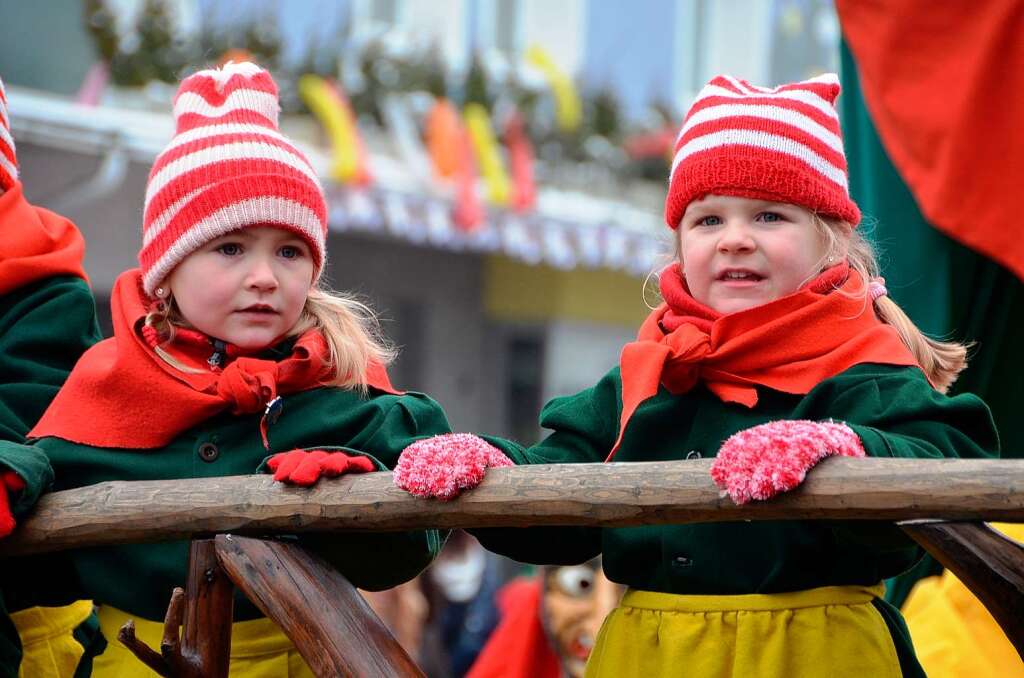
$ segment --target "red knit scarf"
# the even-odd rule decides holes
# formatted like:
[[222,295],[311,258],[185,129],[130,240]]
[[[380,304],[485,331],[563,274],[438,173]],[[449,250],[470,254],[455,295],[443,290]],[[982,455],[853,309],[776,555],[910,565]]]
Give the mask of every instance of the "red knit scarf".
[[725,316],[695,301],[688,291],[678,264],[664,269],[659,280],[664,303],[651,313],[640,328],[637,341],[627,344],[621,353],[622,405],[618,438],[607,459],[611,460],[620,445],[628,422],[640,403],[656,394],[660,384],[676,395],[687,392],[700,381],[723,402],[738,403],[752,409],[758,402],[757,385],[792,394],[806,394],[822,381],[864,362],[911,366],[918,364],[894,328],[879,320],[864,295],[864,283],[859,274],[844,263],[827,270],[798,292],[759,306]]
[[[327,343],[319,332],[309,331],[297,339],[291,356],[281,361],[243,356],[231,360],[221,370],[192,374],[179,370],[156,355],[139,331],[147,311],[138,268],[123,273],[114,285],[111,302],[115,336],[96,344],[81,357],[66,383],[29,436],[35,438],[50,436],[97,447],[147,449],[163,447],[182,433],[226,410],[239,414],[260,412],[278,395],[298,392],[324,385],[330,374]],[[368,375],[369,385],[380,392],[395,393],[382,366],[373,366]],[[188,357],[187,348],[182,362],[203,364]]]
[[21,183],[17,183],[0,196],[0,295],[45,278],[60,275],[70,275],[85,278],[82,263],[84,252],[84,240],[72,222],[47,210],[30,205],[23,196]]

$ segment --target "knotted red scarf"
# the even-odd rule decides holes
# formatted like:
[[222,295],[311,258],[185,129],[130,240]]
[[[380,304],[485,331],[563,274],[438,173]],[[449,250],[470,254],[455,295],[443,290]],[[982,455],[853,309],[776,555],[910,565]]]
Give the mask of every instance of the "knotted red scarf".
[[[226,409],[238,414],[259,412],[278,395],[297,392],[324,385],[330,374],[326,341],[318,331],[305,332],[296,342],[291,356],[280,361],[241,356],[228,363],[222,371],[191,374],[179,370],[156,355],[138,331],[147,311],[138,269],[124,272],[115,283],[111,300],[114,336],[95,345],[82,356],[66,383],[29,436],[33,438],[52,436],[90,446],[120,448],[156,448],[165,446],[182,433]],[[396,394],[383,368],[377,364],[368,371],[369,386],[379,391]]]
[[678,264],[664,269],[659,280],[664,302],[648,316],[639,331],[637,341],[627,344],[621,353],[622,407],[618,438],[608,457],[609,461],[618,449],[630,418],[642,401],[656,394],[661,384],[674,394],[686,393],[700,381],[722,401],[753,408],[758,402],[757,385],[792,394],[806,394],[822,381],[864,362],[908,366],[918,364],[894,328],[878,319],[870,302],[865,299],[862,277],[844,263],[829,269],[796,293],[759,306],[725,316],[697,302],[688,292]]
[[82,263],[84,252],[84,240],[72,222],[47,210],[33,206],[24,199],[21,183],[17,183],[0,196],[0,279],[0,295],[45,278],[60,275],[73,275],[85,279]]

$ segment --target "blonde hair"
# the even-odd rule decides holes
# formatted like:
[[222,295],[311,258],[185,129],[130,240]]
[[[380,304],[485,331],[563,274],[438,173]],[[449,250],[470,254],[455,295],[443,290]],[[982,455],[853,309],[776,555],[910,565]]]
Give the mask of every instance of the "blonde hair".
[[[968,351],[971,345],[952,341],[942,341],[926,336],[888,295],[877,297],[873,304],[876,315],[883,322],[893,327],[904,344],[912,354],[935,389],[945,394],[966,366]],[[813,222],[826,251],[815,270],[821,272],[834,261],[848,260],[850,268],[858,272],[865,283],[863,289],[854,293],[870,303],[869,282],[879,277],[879,266],[874,248],[861,231],[848,223],[837,219],[824,218],[810,211]],[[675,261],[681,261],[681,244],[679,234],[675,233],[673,237]],[[647,286],[649,275],[644,287],[645,304]],[[804,283],[813,279],[817,272]]]
[[[888,295],[877,297],[873,305],[878,318],[895,329],[902,341],[913,355],[929,380],[938,391],[946,393],[966,366],[969,345],[957,342],[938,340],[925,335]],[[844,221],[824,218],[812,213],[812,218],[825,246],[824,263],[830,260],[840,260],[844,256],[848,259],[850,268],[858,272],[865,283],[863,290],[854,293],[868,301],[870,292],[868,283],[879,276],[879,266],[874,248],[861,231]]]
[[[325,339],[329,350],[328,363],[332,372],[325,385],[354,389],[365,393],[368,385],[368,369],[375,363],[385,367],[395,360],[397,352],[383,335],[377,317],[369,306],[352,296],[331,290],[320,283],[310,290],[297,323],[285,338],[297,337],[311,330],[318,330]],[[173,341],[176,327],[191,328],[172,298],[158,301],[145,318],[145,325],[155,330],[161,342],[155,347],[157,355],[177,369],[192,373],[204,372],[185,365],[161,348]]]

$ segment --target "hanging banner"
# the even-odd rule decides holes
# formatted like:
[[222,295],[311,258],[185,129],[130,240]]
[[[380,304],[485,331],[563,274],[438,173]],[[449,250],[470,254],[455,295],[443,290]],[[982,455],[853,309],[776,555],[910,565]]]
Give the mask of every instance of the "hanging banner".
[[307,74],[299,77],[298,88],[300,96],[323,126],[331,140],[333,156],[330,174],[333,179],[342,183],[364,186],[372,181],[368,166],[366,152],[357,128],[354,114],[347,98],[338,86],[317,75]]
[[456,226],[467,232],[477,230],[483,225],[486,218],[486,212],[477,194],[476,185],[478,176],[472,141],[467,129],[463,128],[460,135],[459,145],[461,158],[456,178],[456,192],[453,210],[453,220]]
[[572,81],[555,63],[546,50],[534,44],[526,51],[526,61],[543,73],[554,95],[556,108],[556,120],[560,129],[564,132],[573,132],[579,128],[582,118],[582,109],[579,95]]
[[465,106],[464,114],[466,125],[481,175],[485,181],[489,203],[503,206],[509,204],[510,190],[509,180],[493,130],[488,111],[479,103],[470,103]]
[[508,118],[505,133],[505,141],[509,156],[512,178],[511,208],[519,212],[529,211],[535,207],[537,194],[534,178],[534,154],[532,146],[526,132],[522,117],[518,111],[514,111]]
[[436,100],[426,119],[425,128],[426,144],[435,175],[442,180],[454,180],[457,176],[463,161],[462,125],[457,109],[449,100],[442,98]]

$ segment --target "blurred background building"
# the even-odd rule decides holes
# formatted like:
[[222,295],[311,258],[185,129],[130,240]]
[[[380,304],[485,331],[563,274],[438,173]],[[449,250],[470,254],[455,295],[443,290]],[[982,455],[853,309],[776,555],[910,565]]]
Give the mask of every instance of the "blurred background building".
[[[271,68],[282,90],[283,129],[299,141],[323,176],[331,207],[330,280],[335,287],[360,291],[380,311],[386,332],[402,349],[392,377],[401,387],[429,392],[445,406],[455,428],[511,435],[529,443],[540,434],[536,415],[545,400],[592,385],[612,365],[655,299],[656,286],[644,283],[663,261],[669,240],[660,215],[670,150],[683,110],[709,76],[726,71],[762,84],[786,81],[837,69],[839,31],[832,3],[812,0],[639,0],[626,3],[579,0],[306,0],[50,0],[44,3],[10,3],[0,27],[0,71],[8,85],[23,180],[30,200],[71,216],[87,237],[86,266],[103,315],[116,274],[135,264],[146,176],[153,158],[173,132],[170,100],[180,76],[228,57],[250,57]],[[448,101],[473,153],[462,153],[458,134],[447,140],[432,127],[441,101]],[[323,78],[299,87],[305,74]]]

